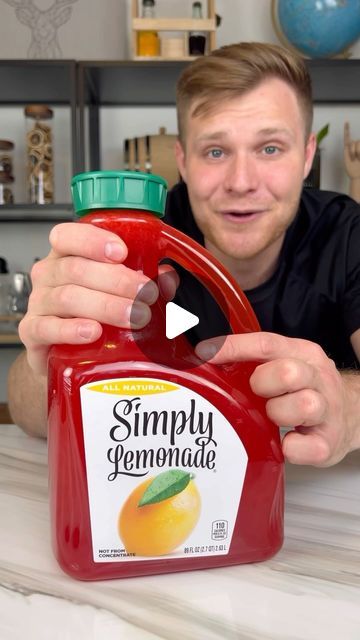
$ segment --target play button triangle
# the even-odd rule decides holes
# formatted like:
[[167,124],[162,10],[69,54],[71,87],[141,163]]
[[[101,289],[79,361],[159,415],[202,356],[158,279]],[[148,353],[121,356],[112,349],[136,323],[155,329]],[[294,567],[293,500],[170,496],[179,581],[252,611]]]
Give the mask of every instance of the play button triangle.
[[172,339],[183,333],[189,329],[195,326],[199,323],[199,318],[193,314],[173,302],[168,302],[166,305],[166,336],[168,339]]

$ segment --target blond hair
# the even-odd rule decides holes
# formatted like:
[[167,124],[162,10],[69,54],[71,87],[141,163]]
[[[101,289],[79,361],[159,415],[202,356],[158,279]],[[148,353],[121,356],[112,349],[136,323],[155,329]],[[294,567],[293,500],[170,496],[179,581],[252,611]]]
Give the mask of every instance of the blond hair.
[[225,46],[213,51],[208,55],[199,57],[186,67],[178,78],[176,95],[179,139],[184,143],[186,117],[195,104],[192,116],[202,116],[212,111],[221,100],[231,99],[240,96],[258,86],[263,80],[274,77],[283,80],[296,92],[304,119],[306,140],[311,132],[313,115],[312,92],[311,79],[304,60],[299,56],[280,46],[271,44],[252,42],[244,42]]

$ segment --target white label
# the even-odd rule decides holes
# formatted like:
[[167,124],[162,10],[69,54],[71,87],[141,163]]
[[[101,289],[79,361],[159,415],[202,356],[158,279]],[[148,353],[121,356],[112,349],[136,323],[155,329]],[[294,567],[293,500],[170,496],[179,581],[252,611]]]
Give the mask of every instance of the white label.
[[87,384],[80,388],[94,561],[103,562],[224,555],[229,551],[242,492],[247,462],[247,455],[244,446],[232,426],[217,408],[203,397],[189,388],[155,378],[119,378]]

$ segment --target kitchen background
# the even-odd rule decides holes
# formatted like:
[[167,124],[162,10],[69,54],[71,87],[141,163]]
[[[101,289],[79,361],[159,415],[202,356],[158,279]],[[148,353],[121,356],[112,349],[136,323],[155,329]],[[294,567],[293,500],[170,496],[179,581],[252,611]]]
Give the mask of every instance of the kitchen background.
[[[58,12],[56,37],[48,48],[48,58],[55,54],[58,58],[81,60],[120,60],[130,58],[131,24],[131,0],[60,0],[35,0],[29,3],[22,0],[0,0],[0,59],[28,59],[36,55],[32,38],[33,33],[30,27],[31,11],[52,9]],[[101,166],[105,169],[123,169],[123,142],[125,138],[158,133],[160,126],[166,127],[167,133],[176,134],[176,121],[175,108],[146,107],[142,108],[102,107],[100,114],[101,144]],[[349,183],[343,164],[343,128],[345,120],[349,121],[353,138],[360,139],[360,105],[316,106],[314,130],[318,131],[324,124],[330,123],[329,133],[322,144],[321,187],[348,193]],[[279,42],[271,20],[271,0],[216,0],[216,13],[223,17],[216,33],[217,46],[239,41],[254,41]],[[35,258],[45,256],[48,251],[48,236],[52,223],[1,222],[0,227],[0,256],[6,258],[10,271],[29,271]],[[25,120],[23,108],[2,106],[0,85],[0,138],[14,141],[13,161],[15,181],[12,187],[16,204],[25,202],[26,167]],[[69,185],[71,175],[70,110],[66,107],[54,107],[54,116],[51,122],[54,139],[55,202],[70,202]],[[191,17],[192,0],[156,0],[157,15],[164,17]],[[0,348],[0,403],[6,401],[6,378],[8,366],[20,350],[15,348]],[[360,40],[351,49],[352,58],[360,58]],[[46,25],[43,25],[42,38],[46,32]]]

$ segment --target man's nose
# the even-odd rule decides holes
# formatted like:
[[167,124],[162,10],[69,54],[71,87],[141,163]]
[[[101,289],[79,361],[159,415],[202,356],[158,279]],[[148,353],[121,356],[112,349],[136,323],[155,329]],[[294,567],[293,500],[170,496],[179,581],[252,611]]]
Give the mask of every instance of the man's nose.
[[256,190],[259,183],[259,174],[256,159],[250,154],[240,152],[233,155],[228,164],[224,182],[224,188],[229,192],[244,193]]

